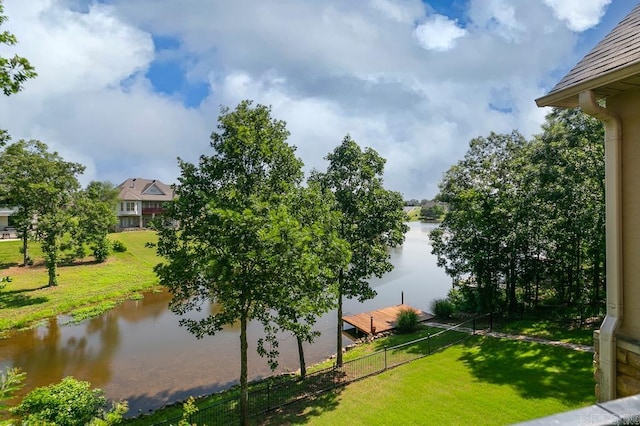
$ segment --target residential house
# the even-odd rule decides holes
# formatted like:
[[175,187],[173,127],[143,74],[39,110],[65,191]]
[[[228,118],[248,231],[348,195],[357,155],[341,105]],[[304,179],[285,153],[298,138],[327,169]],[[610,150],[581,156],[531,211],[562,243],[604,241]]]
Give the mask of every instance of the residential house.
[[586,113],[600,119],[605,126],[606,261],[607,314],[595,338],[596,394],[600,402],[640,393],[640,5],[638,5],[546,95],[536,100],[537,106],[579,107]]
[[119,195],[119,200],[116,211],[118,222],[117,226],[119,230],[135,228],[147,228],[151,220],[163,212],[164,204],[174,198],[174,192],[172,188],[158,180],[153,180],[138,178],[130,178],[118,185]]
[[15,238],[17,237],[16,231],[12,226],[11,218],[10,218],[13,213],[17,210],[13,208],[4,207],[0,207],[0,239]]

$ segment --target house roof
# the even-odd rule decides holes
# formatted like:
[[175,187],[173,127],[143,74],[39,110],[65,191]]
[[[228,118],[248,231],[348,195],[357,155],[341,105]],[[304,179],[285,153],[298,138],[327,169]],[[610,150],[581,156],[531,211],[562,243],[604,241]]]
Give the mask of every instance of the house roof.
[[598,98],[602,98],[628,91],[640,89],[640,3],[602,40],[546,95],[536,100],[538,106],[550,106],[573,107],[578,106],[578,94],[587,90],[593,90]]
[[154,180],[139,178],[129,178],[118,186],[120,200],[131,200],[154,201],[171,201],[174,197],[174,192],[172,188],[158,180]]

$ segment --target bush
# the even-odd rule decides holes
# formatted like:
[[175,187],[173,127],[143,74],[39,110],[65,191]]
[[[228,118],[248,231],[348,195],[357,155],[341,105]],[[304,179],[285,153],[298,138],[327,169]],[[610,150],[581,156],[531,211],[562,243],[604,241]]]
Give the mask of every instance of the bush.
[[107,402],[102,389],[90,389],[90,383],[83,381],[79,381],[72,377],[65,377],[61,382],[48,386],[37,388],[27,394],[21,404],[11,411],[20,416],[28,424],[52,423],[58,426],[67,426],[84,425],[90,422],[95,416],[102,415]]
[[447,319],[451,317],[454,312],[455,308],[454,304],[450,300],[446,299],[437,299],[432,302],[431,307],[432,311],[437,318],[442,319]]
[[407,333],[411,333],[417,330],[419,323],[419,316],[414,310],[410,309],[403,309],[398,313],[397,318],[397,324],[396,329],[399,333],[403,334]]
[[114,252],[126,252],[127,249],[123,242],[119,240],[113,240],[111,245]]
[[110,254],[111,246],[110,242],[106,239],[102,239],[102,240],[96,243],[92,248],[94,257],[97,263],[101,263],[105,262]]

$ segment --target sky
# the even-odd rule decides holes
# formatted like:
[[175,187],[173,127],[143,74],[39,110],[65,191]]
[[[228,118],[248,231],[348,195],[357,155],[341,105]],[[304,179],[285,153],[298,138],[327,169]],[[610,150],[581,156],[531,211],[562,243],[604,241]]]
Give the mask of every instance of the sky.
[[517,130],[528,138],[538,133],[548,110],[536,107],[534,100],[544,95],[638,3],[632,0],[121,0],[3,0],[8,20],[0,29],[12,32],[20,42],[14,46],[0,46],[0,57],[16,54],[27,57],[39,73],[18,95],[0,98],[0,127],[8,130],[14,139],[40,139],[65,159],[86,165],[81,183],[98,180],[119,184],[131,176],[175,183],[180,173],[177,158],[196,163],[200,155],[212,155],[209,136],[215,130],[221,106],[233,108],[244,98],[272,107],[272,117],[286,121],[291,143],[305,165],[305,172],[327,169],[325,158],[349,133],[360,146],[375,148],[386,160],[384,181],[387,188],[401,192],[405,198],[433,199],[444,172],[463,157],[472,138]]

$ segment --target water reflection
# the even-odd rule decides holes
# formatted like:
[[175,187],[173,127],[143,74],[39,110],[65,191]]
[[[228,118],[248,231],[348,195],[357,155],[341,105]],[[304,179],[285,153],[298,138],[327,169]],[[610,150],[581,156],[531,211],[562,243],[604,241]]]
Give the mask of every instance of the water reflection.
[[[239,339],[237,327],[227,327],[214,336],[198,340],[178,325],[179,318],[166,308],[171,296],[166,293],[146,294],[143,300],[126,302],[102,316],[79,324],[62,326],[54,317],[40,328],[17,333],[8,339],[0,340],[0,368],[16,366],[28,373],[25,391],[59,381],[68,374],[104,389],[108,397],[114,399],[128,399],[131,408],[130,414],[157,408],[167,403],[195,395],[217,391],[236,383],[239,373]],[[451,282],[437,266],[428,244],[427,233],[434,225],[413,223],[404,245],[390,250],[395,269],[383,278],[370,280],[378,293],[377,297],[362,304],[354,300],[346,300],[343,314],[348,315],[399,303],[403,291],[405,303],[426,311],[433,299],[445,296]],[[316,327],[322,334],[313,345],[304,344],[308,364],[322,361],[335,351],[336,314],[334,310],[320,318]],[[249,323],[249,377],[254,379],[272,374],[265,360],[259,357],[255,351],[257,340],[263,334],[260,323]],[[298,367],[296,340],[288,334],[279,335],[281,356],[278,372],[295,371]],[[216,306],[212,305],[209,310],[215,311]],[[345,337],[344,344],[351,343]]]

